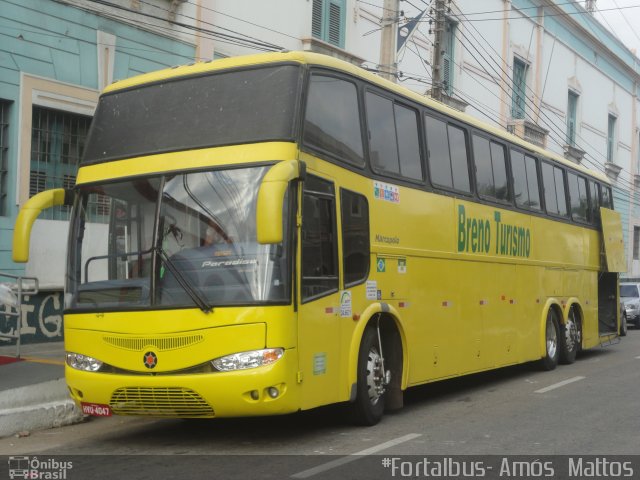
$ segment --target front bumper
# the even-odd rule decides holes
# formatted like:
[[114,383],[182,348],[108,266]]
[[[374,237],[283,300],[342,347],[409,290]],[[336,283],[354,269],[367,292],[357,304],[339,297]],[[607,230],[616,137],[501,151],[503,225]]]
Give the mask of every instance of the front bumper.
[[[110,406],[113,414],[181,418],[209,418],[284,414],[297,411],[299,406],[298,391],[296,379],[297,363],[296,349],[286,350],[282,358],[273,365],[238,371],[181,375],[163,374],[159,375],[145,374],[128,375],[86,372],[65,367],[66,380],[73,400],[79,404],[83,402]],[[269,393],[269,389],[276,387],[278,394],[274,399]]]

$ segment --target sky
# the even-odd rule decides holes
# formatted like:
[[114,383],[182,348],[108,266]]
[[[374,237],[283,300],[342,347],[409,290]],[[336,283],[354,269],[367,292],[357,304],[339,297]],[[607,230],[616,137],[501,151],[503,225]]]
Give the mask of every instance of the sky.
[[[596,7],[597,10],[596,17],[605,27],[611,31],[630,49],[636,51],[636,56],[640,57],[640,0],[597,0]],[[624,8],[626,7],[638,7],[636,8]],[[584,1],[581,1],[584,7]]]

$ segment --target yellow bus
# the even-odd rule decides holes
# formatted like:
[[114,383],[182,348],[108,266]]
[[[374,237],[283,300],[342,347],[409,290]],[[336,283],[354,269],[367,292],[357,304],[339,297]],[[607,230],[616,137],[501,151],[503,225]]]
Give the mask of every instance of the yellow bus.
[[624,263],[621,229],[607,178],[340,60],[307,52],[285,52],[224,59],[150,73],[112,84],[101,94],[73,191],[53,190],[36,195],[21,209],[14,235],[14,261],[27,261],[31,225],[41,209],[72,204],[65,297],[66,378],[72,397],[87,414],[171,417],[221,417],[283,414],[335,403],[348,403],[357,423],[377,424],[385,410],[401,409],[404,390],[412,386],[534,360],[546,369],[574,361],[579,350],[613,342],[618,333],[618,274]]

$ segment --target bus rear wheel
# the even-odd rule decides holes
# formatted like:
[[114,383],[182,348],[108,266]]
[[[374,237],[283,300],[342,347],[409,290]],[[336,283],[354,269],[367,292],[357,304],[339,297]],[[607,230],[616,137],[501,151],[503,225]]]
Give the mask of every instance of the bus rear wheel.
[[364,332],[361,343],[359,353],[357,379],[357,390],[355,402],[351,405],[353,420],[357,425],[371,426],[377,424],[383,416],[385,400],[384,396],[385,386],[385,373],[383,369],[383,359],[380,352],[377,329],[370,326]]
[[575,362],[577,352],[580,350],[581,342],[581,331],[580,322],[577,314],[575,308],[571,308],[569,314],[566,324],[561,326],[560,329],[559,344],[560,362],[564,364],[570,364]]
[[555,369],[559,360],[559,351],[558,344],[559,330],[558,321],[554,310],[550,309],[547,316],[545,330],[545,339],[546,349],[545,356],[541,359],[540,364],[543,369],[549,371]]

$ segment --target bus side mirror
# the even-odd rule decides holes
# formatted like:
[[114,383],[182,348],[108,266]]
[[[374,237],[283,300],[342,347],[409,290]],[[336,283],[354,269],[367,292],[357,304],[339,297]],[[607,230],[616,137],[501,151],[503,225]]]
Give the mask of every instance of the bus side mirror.
[[256,212],[257,232],[257,239],[260,244],[274,244],[281,243],[283,239],[283,204],[285,195],[290,181],[299,178],[304,168],[301,163],[295,160],[290,160],[275,164],[266,174],[262,181],[258,192]]
[[72,205],[73,201],[73,191],[62,189],[51,189],[39,193],[30,198],[23,206],[20,210],[15,224],[13,236],[13,245],[12,258],[14,262],[24,263],[28,261],[29,257],[30,240],[31,230],[34,223],[41,211],[55,206],[66,205]]

